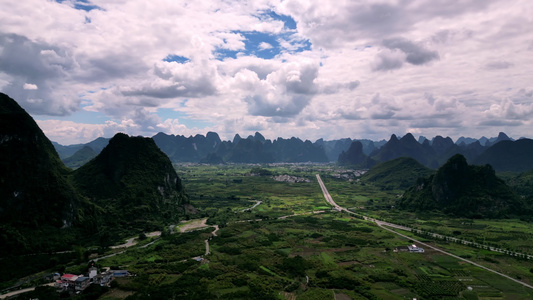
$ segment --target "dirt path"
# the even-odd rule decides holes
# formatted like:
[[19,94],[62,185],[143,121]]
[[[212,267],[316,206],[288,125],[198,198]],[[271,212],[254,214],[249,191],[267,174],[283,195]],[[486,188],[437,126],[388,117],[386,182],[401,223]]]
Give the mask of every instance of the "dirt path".
[[[5,299],[9,297],[28,292],[35,290],[36,287],[30,287],[32,288],[28,288],[15,291],[0,295],[0,299]],[[54,283],[47,283],[49,284],[44,284],[40,286],[54,286]]]
[[[364,217],[366,221],[367,220],[374,222],[381,228],[395,234],[407,239],[415,242],[419,244],[435,250],[441,253],[455,258],[483,269],[490,272],[494,273],[511,280],[524,286],[533,289],[533,286],[499,272],[458,256],[445,251],[429,244],[418,241],[413,238],[400,233],[390,228],[384,226],[389,226],[394,228],[403,229],[407,227],[391,223],[385,222],[370,218]],[[317,179],[321,187],[327,202],[334,206],[337,210],[346,212],[355,215],[359,215],[355,213],[350,211],[345,208],[341,207],[334,202],[321,179],[319,174],[316,174]]]
[[[111,246],[112,249],[124,248],[128,248],[137,244],[137,237],[133,237],[133,238],[128,239],[125,244],[118,245],[114,246]],[[147,234],[145,235],[148,237],[161,236],[161,231],[155,231]]]
[[197,219],[189,221],[187,221],[182,224],[178,225],[179,229],[179,231],[183,233],[184,232],[192,230],[195,230],[206,227],[208,227],[210,226],[206,224],[207,218],[203,218],[205,219]]
[[131,247],[132,246],[138,243],[134,240],[137,238],[131,238],[127,240],[125,244],[118,245],[114,246],[111,246],[112,249],[125,248]]
[[251,200],[249,201],[256,202],[253,206],[245,209],[241,210],[241,212],[251,211],[252,210],[256,207],[262,203],[262,201],[256,200]]

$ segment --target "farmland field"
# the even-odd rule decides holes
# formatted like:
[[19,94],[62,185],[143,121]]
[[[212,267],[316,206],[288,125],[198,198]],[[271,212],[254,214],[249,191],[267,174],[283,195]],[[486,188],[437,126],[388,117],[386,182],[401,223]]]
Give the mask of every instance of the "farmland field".
[[[439,214],[414,214],[394,209],[394,201],[401,191],[384,191],[377,187],[359,182],[352,171],[329,165],[226,165],[222,166],[184,165],[175,166],[182,180],[189,198],[196,211],[187,213],[181,226],[192,224],[219,225],[216,236],[212,234],[214,227],[202,227],[196,231],[165,233],[160,239],[152,238],[128,249],[124,252],[98,261],[98,267],[124,268],[136,276],[121,279],[103,299],[183,298],[200,299],[459,299],[533,299],[533,290],[510,280],[431,249],[426,249],[425,253],[394,252],[395,247],[413,244],[411,240],[398,236],[359,216],[367,216],[445,235],[531,253],[533,244],[531,237],[532,224],[517,220],[483,220],[455,219]],[[399,230],[404,234],[495,270],[525,283],[533,283],[533,261],[428,236]],[[332,197],[338,204],[360,214],[356,216],[331,209],[325,199],[314,174],[320,174]],[[276,181],[274,175],[288,175],[302,180],[298,182]],[[67,271],[78,272],[84,271],[82,265],[67,266]],[[268,174],[260,176],[251,172],[260,168]],[[205,255],[205,243],[210,245],[210,254]],[[155,242],[143,247],[150,240]]]

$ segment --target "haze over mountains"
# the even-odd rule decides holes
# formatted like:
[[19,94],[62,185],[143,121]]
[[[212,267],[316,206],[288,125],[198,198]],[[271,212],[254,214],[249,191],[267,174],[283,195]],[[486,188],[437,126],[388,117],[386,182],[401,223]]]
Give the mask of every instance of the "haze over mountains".
[[[266,138],[258,132],[245,138],[236,133],[232,141],[222,141],[217,133],[209,132],[205,135],[198,134],[194,136],[170,135],[161,132],[152,137],[158,147],[174,162],[186,162],[216,164],[223,163],[263,163],[338,162],[342,165],[356,166],[362,168],[369,168],[378,163],[401,157],[410,157],[427,167],[435,169],[442,165],[455,154],[462,154],[472,164],[491,164],[496,171],[525,171],[533,168],[533,157],[528,153],[533,153],[533,140],[524,138],[514,141],[501,131],[497,137],[476,139],[460,137],[454,144],[452,138],[439,136],[429,139],[422,137],[417,141],[410,132],[400,138],[393,134],[388,141],[354,140],[350,138],[328,141],[321,139],[314,142],[293,137],[289,139],[278,138],[272,141]],[[74,168],[79,167],[94,157],[107,143],[109,139],[99,138],[89,143],[66,146],[53,144],[67,166]]]

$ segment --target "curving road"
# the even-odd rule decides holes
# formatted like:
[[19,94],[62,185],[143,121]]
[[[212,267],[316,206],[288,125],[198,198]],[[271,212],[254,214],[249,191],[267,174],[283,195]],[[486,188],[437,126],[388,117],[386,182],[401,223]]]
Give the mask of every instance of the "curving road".
[[446,255],[450,256],[483,269],[490,272],[494,273],[511,280],[524,286],[533,289],[533,286],[511,277],[507,275],[486,267],[474,262],[445,251],[434,246],[418,241],[413,238],[397,232],[390,228],[385,227],[385,226],[411,231],[411,229],[403,226],[391,223],[380,221],[375,219],[360,215],[340,206],[334,202],[326,187],[321,179],[319,174],[316,174],[317,180],[323,192],[325,198],[327,202],[331,205],[337,210],[346,212],[351,214],[360,216],[367,220],[371,221],[375,223],[381,228],[395,234],[417,243],[424,246],[435,250]]

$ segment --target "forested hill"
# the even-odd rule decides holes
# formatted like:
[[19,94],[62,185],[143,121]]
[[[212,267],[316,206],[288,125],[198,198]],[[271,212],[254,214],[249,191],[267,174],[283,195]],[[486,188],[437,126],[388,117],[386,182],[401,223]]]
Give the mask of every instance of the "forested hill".
[[69,171],[60,160],[52,144],[27,112],[18,105],[16,101],[4,94],[0,94],[0,219],[3,224],[35,228],[45,225],[57,227],[71,224],[75,218],[74,209],[79,201],[78,194],[67,178]]
[[434,175],[418,180],[417,184],[409,188],[397,202],[399,208],[417,211],[427,211],[436,209],[455,216],[474,217],[504,217],[510,214],[518,214],[523,213],[524,203],[501,179],[496,176],[494,171],[490,165],[479,166],[468,165],[464,156],[458,154],[449,159]]
[[414,159],[409,157],[402,157],[381,163],[373,167],[366,173],[362,176],[361,180],[365,182],[369,182],[386,190],[399,189],[405,189],[417,183],[417,178],[429,176],[435,172],[424,166]]
[[495,144],[480,155],[474,160],[474,164],[489,164],[497,171],[525,172],[533,169],[533,140],[529,139],[522,139],[515,141],[506,140]]
[[83,194],[88,197],[98,206],[104,208],[108,215],[104,219],[111,220],[119,220],[123,223],[134,223],[138,221],[178,221],[174,217],[178,216],[182,204],[186,203],[188,199],[184,196],[181,180],[176,173],[169,159],[155,144],[151,138],[137,137],[130,137],[119,132],[110,140],[108,144],[97,157],[74,172],[73,177],[75,184]]
[[183,210],[183,204],[187,202],[180,180],[167,156],[157,147],[151,138],[131,137],[124,134],[117,134],[94,160],[74,172],[65,167],[51,143],[31,117],[15,101],[4,94],[0,94],[0,243],[0,257],[13,254],[53,251],[69,249],[74,244],[87,243],[107,245],[126,235],[153,229],[161,229],[164,224],[177,221]]
[[39,249],[43,251],[62,246],[60,241],[67,243],[68,237],[60,238],[60,228],[64,227],[68,228],[78,225],[78,210],[81,204],[81,196],[68,180],[69,171],[60,160],[53,146],[29,114],[12,99],[4,94],[0,94],[0,246],[0,257],[14,253],[21,254]]

